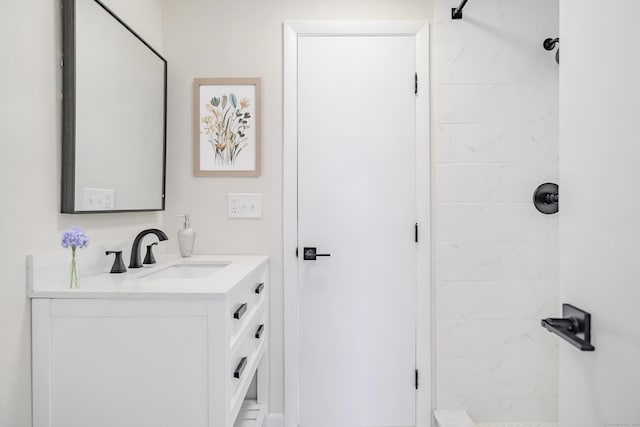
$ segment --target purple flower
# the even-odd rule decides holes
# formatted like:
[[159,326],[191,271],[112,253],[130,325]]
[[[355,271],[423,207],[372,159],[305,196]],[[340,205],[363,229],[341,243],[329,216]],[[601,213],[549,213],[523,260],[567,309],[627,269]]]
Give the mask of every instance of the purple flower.
[[78,227],[72,227],[72,228],[64,232],[61,241],[61,245],[64,249],[70,247],[74,250],[77,248],[86,248],[89,243],[89,239],[87,235]]

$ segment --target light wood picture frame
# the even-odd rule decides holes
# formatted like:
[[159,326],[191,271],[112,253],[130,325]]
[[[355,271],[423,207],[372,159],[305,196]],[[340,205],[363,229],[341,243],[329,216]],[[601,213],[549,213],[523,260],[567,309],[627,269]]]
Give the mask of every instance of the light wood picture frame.
[[261,176],[261,78],[195,78],[194,83],[194,125],[193,129],[194,137],[193,153],[194,165],[194,175],[206,177],[217,176]]

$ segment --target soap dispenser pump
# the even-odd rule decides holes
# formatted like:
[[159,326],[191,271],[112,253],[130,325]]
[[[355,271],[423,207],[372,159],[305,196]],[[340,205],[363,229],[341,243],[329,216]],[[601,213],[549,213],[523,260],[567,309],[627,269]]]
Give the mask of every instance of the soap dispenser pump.
[[196,234],[194,230],[191,227],[189,214],[182,214],[178,217],[184,217],[184,223],[183,228],[178,231],[178,239],[181,255],[184,257],[188,257],[192,255]]

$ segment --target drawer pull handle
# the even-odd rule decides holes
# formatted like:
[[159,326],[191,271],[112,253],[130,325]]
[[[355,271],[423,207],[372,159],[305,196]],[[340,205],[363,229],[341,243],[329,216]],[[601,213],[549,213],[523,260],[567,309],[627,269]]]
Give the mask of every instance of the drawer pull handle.
[[264,324],[261,324],[258,328],[255,333],[255,338],[259,340],[264,330]]
[[264,282],[260,282],[256,287],[255,289],[255,293],[257,294],[261,294],[264,288]]
[[238,379],[240,378],[246,366],[247,362],[247,357],[243,357],[240,361],[234,372],[233,376]]
[[240,319],[244,315],[247,310],[247,305],[248,304],[244,303],[239,306],[239,308],[234,312],[233,317],[235,319]]

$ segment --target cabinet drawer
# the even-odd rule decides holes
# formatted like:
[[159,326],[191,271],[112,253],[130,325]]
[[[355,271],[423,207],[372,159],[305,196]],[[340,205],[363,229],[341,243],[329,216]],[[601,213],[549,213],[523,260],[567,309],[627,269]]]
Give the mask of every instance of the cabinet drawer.
[[[266,319],[266,302],[264,303],[260,303],[251,314],[251,318],[249,318],[243,328],[238,331],[237,335],[231,337],[230,344],[230,353],[233,357],[245,348],[244,343],[247,341],[255,341],[259,342],[264,340],[266,336]],[[264,327],[259,331],[261,325]],[[257,334],[259,338],[255,338]]]
[[229,372],[228,374],[231,379],[231,386],[230,395],[235,396],[239,390],[240,386],[246,381],[251,381],[250,377],[254,374],[251,372],[251,368],[254,364],[253,361],[255,356],[256,344],[256,339],[247,339],[241,343],[238,350],[230,359]]
[[243,328],[255,312],[260,303],[266,299],[267,289],[266,270],[263,268],[252,274],[239,285],[235,287],[233,294],[229,296],[229,302],[227,306],[229,321],[229,336],[233,337]]
[[261,304],[259,312],[255,315],[250,324],[243,332],[241,336],[230,353],[230,374],[232,381],[231,393],[234,397],[238,391],[241,384],[246,380],[250,382],[253,375],[252,370],[255,370],[259,351],[265,345],[268,338],[267,312],[264,308],[265,304]]

